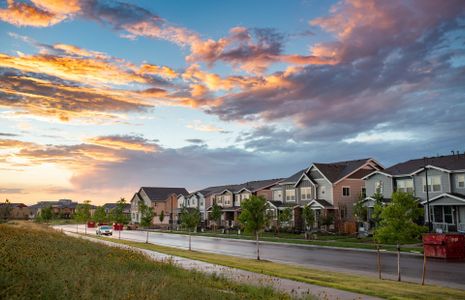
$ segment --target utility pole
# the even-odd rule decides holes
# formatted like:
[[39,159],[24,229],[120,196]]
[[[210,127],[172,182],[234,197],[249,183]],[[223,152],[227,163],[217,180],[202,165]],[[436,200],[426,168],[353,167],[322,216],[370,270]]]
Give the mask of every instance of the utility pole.
[[432,232],[432,225],[430,209],[429,200],[429,191],[428,174],[427,161],[427,157],[424,157],[424,168],[425,172],[426,188],[426,206],[427,212],[428,228],[429,232]]

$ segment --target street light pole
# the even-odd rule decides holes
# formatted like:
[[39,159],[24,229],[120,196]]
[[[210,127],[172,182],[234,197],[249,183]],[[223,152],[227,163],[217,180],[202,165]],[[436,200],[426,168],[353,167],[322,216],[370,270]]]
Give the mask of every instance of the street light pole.
[[428,157],[424,157],[424,168],[425,172],[426,188],[426,204],[427,212],[428,228],[429,232],[432,232],[432,226],[430,210],[429,199],[429,190],[428,177],[427,158]]

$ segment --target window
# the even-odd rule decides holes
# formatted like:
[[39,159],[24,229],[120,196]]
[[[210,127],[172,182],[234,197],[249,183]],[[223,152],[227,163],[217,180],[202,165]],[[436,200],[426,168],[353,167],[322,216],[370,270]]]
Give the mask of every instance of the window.
[[378,192],[382,194],[383,192],[383,187],[384,185],[382,181],[379,181],[375,182],[375,192],[378,193]]
[[444,214],[444,222],[449,224],[453,224],[452,207],[450,206],[443,206]]
[[273,191],[273,200],[276,201],[281,201],[283,200],[282,195],[282,190],[277,190]]
[[295,201],[295,190],[293,189],[287,189],[286,192],[286,201]]
[[457,187],[460,188],[465,188],[465,174],[459,174],[461,175],[457,175]]
[[301,189],[300,187],[301,199],[302,200],[311,200],[312,196],[311,198],[311,187],[302,187]]
[[224,198],[224,205],[231,205],[231,196],[229,195],[225,195]]
[[[428,179],[428,191],[431,192],[440,192],[441,190],[441,177],[439,176],[429,176]],[[423,191],[426,192],[426,185],[425,178],[423,178]]]
[[440,206],[433,206],[434,222],[442,223],[443,222],[443,218],[442,207]]
[[414,190],[413,185],[413,180],[411,179],[403,179],[401,180],[397,180],[397,191],[407,193],[413,193]]
[[364,187],[362,187],[361,192],[361,196],[364,198],[366,198],[366,188]]
[[454,224],[452,207],[450,206],[433,206],[433,213],[432,211],[433,217],[433,221],[437,223],[441,223]]
[[350,187],[344,187],[343,186],[342,191],[343,196],[350,196]]

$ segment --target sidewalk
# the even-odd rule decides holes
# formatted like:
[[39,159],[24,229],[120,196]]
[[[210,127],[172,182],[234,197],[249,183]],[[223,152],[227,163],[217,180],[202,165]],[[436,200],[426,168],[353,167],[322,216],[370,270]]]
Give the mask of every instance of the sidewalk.
[[200,271],[209,274],[213,274],[220,275],[226,278],[240,283],[249,284],[253,283],[259,285],[270,286],[279,291],[287,293],[297,298],[301,298],[306,296],[311,295],[319,299],[372,299],[380,299],[378,298],[354,293],[310,284],[251,272],[204,262],[168,255],[153,251],[138,248],[84,236],[69,232],[64,232],[68,235],[85,239],[95,242],[101,243],[109,246],[132,250],[142,253],[155,261],[169,261],[174,263],[184,269]]

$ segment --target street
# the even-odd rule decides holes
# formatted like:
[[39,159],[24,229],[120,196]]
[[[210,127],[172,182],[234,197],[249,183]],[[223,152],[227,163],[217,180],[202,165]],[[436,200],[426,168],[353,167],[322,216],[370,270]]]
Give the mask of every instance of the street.
[[[325,248],[300,245],[269,243],[260,243],[261,259],[325,270],[335,271],[372,276],[378,276],[376,268],[376,253],[372,252],[331,249]],[[254,242],[241,240],[231,240],[219,238],[192,236],[192,249],[194,250],[251,258],[256,258],[256,248]],[[435,284],[465,289],[465,262],[459,261],[448,261],[437,259],[428,259],[426,283]],[[401,254],[401,267],[402,279],[406,281],[421,282],[423,257],[406,254]],[[188,248],[188,237],[184,235],[154,232],[149,232],[149,243],[173,247]],[[395,254],[389,253],[382,253],[381,257],[383,278],[395,279],[397,271],[397,258]],[[142,242],[146,242],[146,231],[129,231],[125,230],[121,232],[121,239]],[[55,228],[73,232],[77,231],[77,225],[62,225]],[[87,228],[87,234],[95,235],[95,228]],[[79,225],[79,233],[85,233],[84,225]],[[114,231],[112,238],[118,239],[118,232]]]

